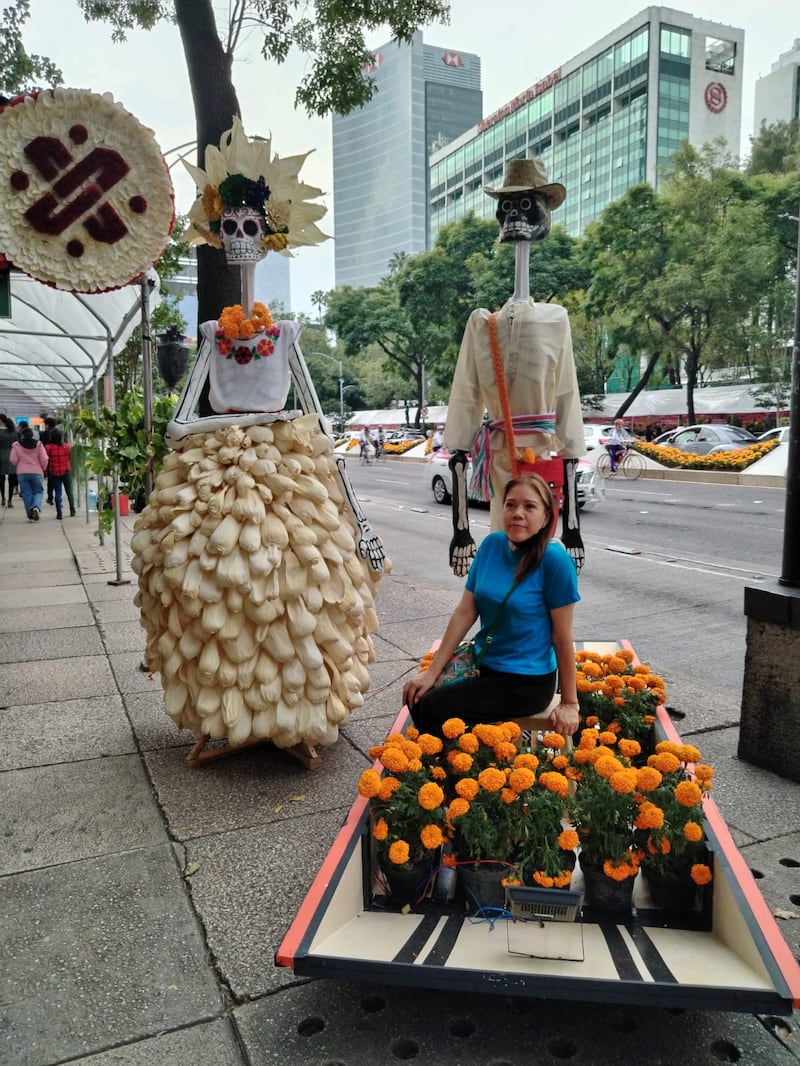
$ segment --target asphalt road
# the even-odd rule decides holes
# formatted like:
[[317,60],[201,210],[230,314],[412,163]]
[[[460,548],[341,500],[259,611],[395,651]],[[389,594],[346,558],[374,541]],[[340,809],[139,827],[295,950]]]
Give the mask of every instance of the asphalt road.
[[[782,560],[785,493],[782,489],[649,480],[632,482],[609,480],[605,503],[580,515],[587,560],[580,574],[581,601],[576,610],[575,635],[578,640],[629,639],[640,657],[668,681],[668,698],[679,712],[694,715],[687,728],[738,720],[742,689],[746,633],[743,599],[745,586],[776,587]],[[428,464],[389,462],[364,466],[352,461],[347,466],[368,517],[383,540],[398,578],[418,581],[422,586],[453,589],[453,605],[464,582],[451,573],[447,564],[451,525],[450,507],[435,503],[430,489],[431,469]],[[471,508],[471,528],[478,543],[489,529],[488,508]],[[705,719],[713,708],[713,723]],[[698,692],[704,696],[698,710]]]

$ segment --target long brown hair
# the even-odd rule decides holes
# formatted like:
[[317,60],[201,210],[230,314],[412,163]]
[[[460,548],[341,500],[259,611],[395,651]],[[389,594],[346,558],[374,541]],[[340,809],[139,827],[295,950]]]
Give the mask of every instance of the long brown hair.
[[547,545],[550,541],[554,517],[556,513],[556,502],[550,485],[538,474],[524,474],[512,479],[506,484],[503,494],[504,505],[510,491],[517,486],[523,485],[531,488],[538,494],[547,514],[547,520],[540,531],[523,543],[515,546],[520,555],[514,574],[516,581],[521,581],[536,569],[540,563]]

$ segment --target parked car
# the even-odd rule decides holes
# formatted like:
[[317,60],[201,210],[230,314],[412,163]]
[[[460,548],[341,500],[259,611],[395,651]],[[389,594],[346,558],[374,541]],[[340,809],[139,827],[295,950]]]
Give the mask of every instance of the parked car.
[[724,424],[706,424],[684,427],[679,430],[670,442],[670,446],[693,454],[706,455],[748,447],[758,440],[751,432],[738,427]]
[[789,431],[790,427],[786,426],[783,427],[773,428],[759,435],[757,439],[760,441],[764,441],[776,439],[781,443],[788,443],[789,439]]
[[424,432],[413,428],[400,428],[392,431],[386,435],[386,439],[387,443],[399,444],[411,441],[420,441],[425,439],[426,435]]
[[[590,507],[600,503],[605,499],[605,486],[604,479],[598,475],[594,466],[586,460],[579,458],[577,476],[577,494],[579,508]],[[443,446],[430,460],[432,471],[431,486],[436,503],[449,504],[452,497],[452,476],[449,466],[450,452]],[[470,494],[470,500],[474,503],[484,503],[478,496]],[[468,483],[472,473],[471,460],[467,468]]]
[[[590,423],[584,423],[584,436],[586,451],[588,453],[596,448],[605,446],[614,428],[613,424],[602,425],[598,425]],[[631,433],[624,428],[625,439],[629,444],[634,442],[638,439]]]
[[676,434],[680,432],[683,427],[678,426],[678,427],[666,431],[660,434],[651,441],[651,444],[664,446],[671,444]]

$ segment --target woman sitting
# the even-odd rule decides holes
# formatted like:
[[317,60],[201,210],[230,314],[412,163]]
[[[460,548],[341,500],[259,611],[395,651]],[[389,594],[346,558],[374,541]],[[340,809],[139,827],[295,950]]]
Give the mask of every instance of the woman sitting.
[[[487,535],[480,546],[468,574],[465,591],[453,613],[429,668],[405,684],[402,697],[419,730],[441,736],[442,724],[456,716],[468,725],[540,715],[552,702],[559,677],[561,701],[549,716],[553,730],[570,737],[579,725],[573,635],[574,604],[579,601],[575,563],[560,542],[551,539],[556,504],[549,486],[539,475],[524,475],[507,482],[503,499],[503,530]],[[462,639],[479,617],[484,628],[476,637],[476,655],[481,653],[487,628],[491,639],[482,654],[478,678],[436,687],[436,681]]]

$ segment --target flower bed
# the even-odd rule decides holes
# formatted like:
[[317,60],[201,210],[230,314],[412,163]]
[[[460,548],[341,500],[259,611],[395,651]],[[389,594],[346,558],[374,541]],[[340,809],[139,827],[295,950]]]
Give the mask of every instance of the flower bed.
[[387,454],[401,455],[418,446],[423,441],[419,440],[411,440],[398,443],[389,442],[384,445],[384,452]]
[[740,471],[762,458],[777,446],[778,441],[774,439],[755,443],[748,447],[704,456],[689,453],[677,448],[643,442],[636,442],[635,450],[666,467],[701,470]]

